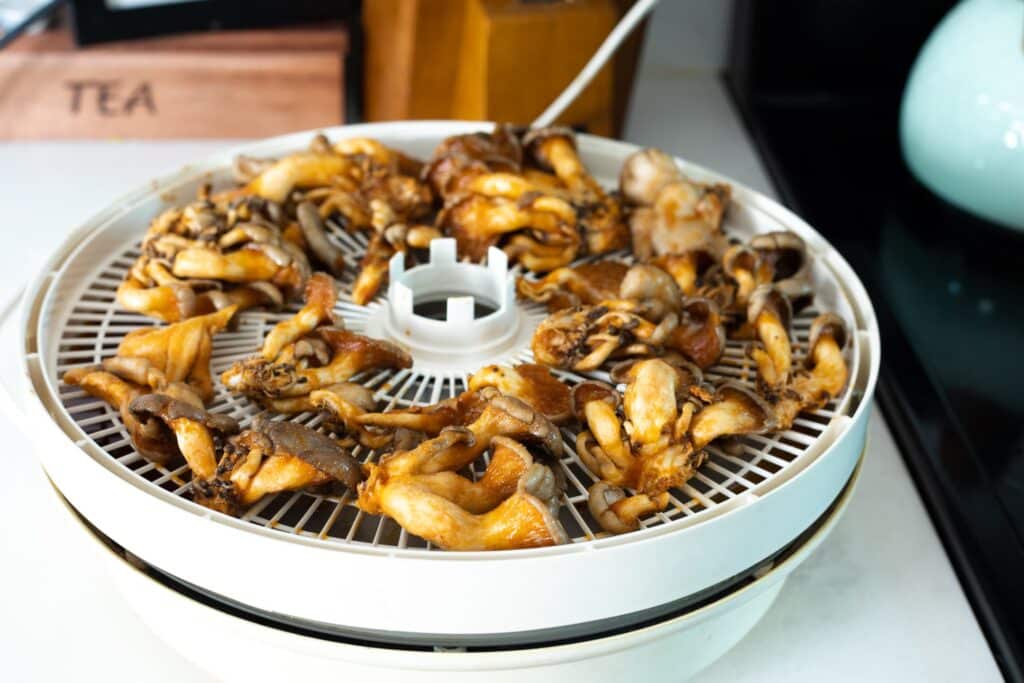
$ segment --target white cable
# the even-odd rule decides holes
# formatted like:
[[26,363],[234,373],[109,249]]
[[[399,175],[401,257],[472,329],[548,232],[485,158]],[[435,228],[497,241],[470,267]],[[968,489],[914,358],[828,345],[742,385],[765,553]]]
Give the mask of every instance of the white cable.
[[652,10],[659,0],[638,0],[613,29],[585,66],[563,91],[532,124],[533,127],[549,126],[567,109],[605,64],[622,42],[642,19]]

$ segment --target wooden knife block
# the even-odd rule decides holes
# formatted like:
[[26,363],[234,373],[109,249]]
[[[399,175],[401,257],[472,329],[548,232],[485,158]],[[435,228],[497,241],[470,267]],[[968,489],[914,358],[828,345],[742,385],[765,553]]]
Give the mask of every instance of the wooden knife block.
[[[369,120],[436,118],[529,122],[539,115],[576,75],[616,24],[622,10],[631,3],[612,0],[537,1],[523,0],[366,0],[363,11],[366,36],[365,114]],[[602,135],[616,135],[639,45],[636,36],[620,55],[620,69],[611,63],[601,71],[559,121]]]

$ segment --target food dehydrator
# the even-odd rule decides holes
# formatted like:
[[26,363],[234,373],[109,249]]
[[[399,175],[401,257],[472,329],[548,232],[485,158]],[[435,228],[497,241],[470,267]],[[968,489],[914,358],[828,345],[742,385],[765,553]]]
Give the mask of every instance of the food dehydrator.
[[[623,680],[623,676],[655,673],[674,679],[700,669],[732,646],[770,606],[785,577],[828,533],[847,501],[864,448],[880,353],[877,323],[865,290],[845,260],[814,230],[783,206],[724,177],[679,159],[682,173],[701,182],[729,182],[734,191],[723,229],[741,240],[766,231],[791,230],[804,239],[812,258],[813,305],[792,320],[797,361],[818,312],[835,311],[852,331],[846,353],[851,376],[842,394],[822,409],[803,413],[788,431],[743,437],[738,448],[709,447],[707,460],[687,485],[673,490],[669,508],[645,518],[639,530],[619,535],[602,534],[586,511],[587,488],[594,480],[569,446],[559,462],[567,485],[559,516],[571,540],[563,545],[521,551],[444,552],[407,533],[390,520],[359,511],[351,494],[281,493],[264,500],[236,519],[191,502],[187,466],[160,467],[136,453],[115,410],[58,379],[65,369],[111,355],[127,331],[153,322],[118,307],[114,292],[136,255],[145,226],[161,209],[190,201],[202,183],[227,181],[235,154],[269,158],[302,149],[313,132],[277,137],[229,151],[138,187],[74,231],[55,251],[24,295],[18,326],[22,374],[8,387],[54,487],[97,537],[121,554],[101,553],[123,592],[153,629],[186,656],[224,679],[251,680],[293,674],[371,673],[382,680],[450,680],[484,672],[493,680],[509,680],[527,669],[533,680]],[[499,339],[477,338],[447,356],[428,344],[408,345],[415,361],[412,369],[366,373],[354,379],[372,388],[385,406],[433,403],[464,391],[467,376],[483,364],[531,361],[529,334],[546,312],[536,304],[505,300],[514,309]],[[370,137],[423,159],[447,136],[489,129],[489,124],[441,121],[370,124],[323,130],[329,138]],[[237,328],[216,336],[212,364],[215,374],[257,350],[267,329],[297,308],[244,311]],[[578,153],[592,174],[607,187],[614,187],[622,162],[636,146],[581,134]],[[387,295],[362,306],[350,302],[352,270],[342,280],[337,313],[351,330],[387,336]],[[706,379],[753,382],[756,372],[742,342],[730,341],[722,359],[706,373]],[[246,420],[260,409],[219,386],[209,409]],[[365,238],[331,226],[331,238],[355,264],[366,246]],[[445,292],[493,301],[503,290]],[[320,417],[306,412],[293,418],[315,427]]]

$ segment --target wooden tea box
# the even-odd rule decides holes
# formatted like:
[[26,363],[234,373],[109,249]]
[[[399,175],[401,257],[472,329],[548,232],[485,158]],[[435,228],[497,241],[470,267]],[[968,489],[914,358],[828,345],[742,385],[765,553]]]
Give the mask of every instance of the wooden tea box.
[[23,36],[0,53],[0,139],[13,140],[70,138],[238,138],[261,137],[342,123],[344,107],[344,63],[349,42],[344,26],[333,25],[281,29],[209,32],[127,41],[77,49],[66,29]]

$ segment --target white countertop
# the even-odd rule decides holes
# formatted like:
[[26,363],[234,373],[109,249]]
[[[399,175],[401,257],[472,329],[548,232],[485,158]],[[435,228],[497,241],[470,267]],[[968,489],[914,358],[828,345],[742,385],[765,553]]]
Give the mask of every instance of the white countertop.
[[[999,671],[882,418],[876,412],[870,424],[868,454],[857,493],[843,519],[818,551],[792,575],[767,617],[732,651],[697,678],[701,681],[827,680],[974,681],[1000,680]],[[211,680],[150,634],[94,567],[75,558],[83,542],[50,499],[49,487],[31,452],[31,445],[7,414],[0,414],[7,454],[0,494],[0,658],[5,680],[202,681]],[[75,225],[136,184],[224,146],[222,142],[0,144],[0,203],[12,247],[0,251],[0,303],[26,280],[46,254]],[[633,142],[659,146],[771,194],[770,185],[717,79],[650,72],[638,83],[634,109],[625,138]]]

